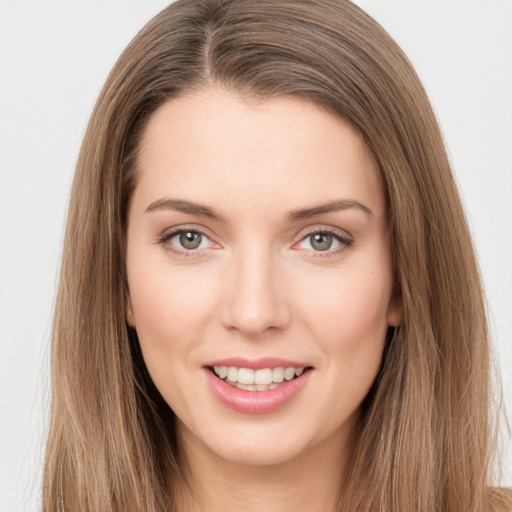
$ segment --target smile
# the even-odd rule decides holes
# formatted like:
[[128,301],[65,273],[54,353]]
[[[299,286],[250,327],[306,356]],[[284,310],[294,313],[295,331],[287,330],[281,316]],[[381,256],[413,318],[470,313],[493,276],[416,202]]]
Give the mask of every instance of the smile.
[[305,367],[284,367],[266,368],[254,370],[250,368],[227,366],[214,366],[213,369],[215,375],[228,384],[242,390],[251,391],[259,391],[259,392],[271,390],[277,388],[281,383],[292,380],[303,374]]
[[212,361],[202,366],[209,387],[214,396],[226,407],[239,413],[254,414],[271,413],[283,407],[293,400],[310,381],[314,368],[304,363],[275,358],[266,358],[255,360],[249,360],[242,358],[231,358],[222,360]]

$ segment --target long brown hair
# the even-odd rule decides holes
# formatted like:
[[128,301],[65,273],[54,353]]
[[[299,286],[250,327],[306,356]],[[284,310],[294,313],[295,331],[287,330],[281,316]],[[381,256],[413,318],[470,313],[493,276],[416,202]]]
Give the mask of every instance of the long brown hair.
[[505,509],[505,492],[490,491],[495,434],[492,398],[490,352],[482,290],[471,240],[438,125],[420,81],[406,57],[382,27],[348,0],[177,0],[148,23],[124,51],[107,80],[92,114],[79,156],[70,203],[53,332],[52,359],[52,400],[43,489],[43,511],[166,511],[173,507],[172,481],[182,476],[175,436],[173,414],[150,380],[141,355],[136,334],[126,323],[125,229],[127,208],[134,185],[139,138],[150,116],[163,102],[191,90],[214,84],[241,94],[266,98],[290,94],[312,101],[349,122],[364,139],[379,164],[387,190],[397,291],[403,301],[403,323],[389,337],[379,375],[362,407],[358,434],[340,493],[340,509],[358,511],[476,511]]

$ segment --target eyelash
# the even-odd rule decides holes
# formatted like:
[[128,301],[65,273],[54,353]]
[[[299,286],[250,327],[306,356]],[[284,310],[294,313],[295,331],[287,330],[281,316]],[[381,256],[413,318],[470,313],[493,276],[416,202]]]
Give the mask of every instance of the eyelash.
[[[302,238],[293,246],[295,246],[316,234],[320,234],[332,236],[335,240],[339,242],[341,246],[333,250],[328,249],[324,251],[316,251],[307,249],[303,249],[314,253],[316,257],[331,257],[346,249],[350,248],[354,242],[349,236],[334,228],[330,227],[328,228],[312,228],[306,232]],[[177,236],[189,232],[196,233],[210,240],[209,236],[199,229],[183,227],[165,234],[158,239],[157,243],[161,245],[168,251],[179,256],[183,256],[187,258],[201,256],[201,250],[182,250],[177,248],[168,242]]]
[[306,232],[299,242],[297,242],[294,246],[304,241],[308,238],[316,234],[320,234],[332,236],[334,239],[340,243],[340,247],[333,250],[328,249],[324,251],[312,251],[315,255],[315,257],[331,257],[351,247],[354,241],[347,235],[339,230],[332,227],[327,227],[325,228],[312,228],[307,231]]
[[170,240],[175,237],[184,233],[188,233],[190,232],[199,234],[204,237],[210,240],[210,237],[205,233],[199,229],[195,228],[188,228],[185,226],[165,234],[159,238],[157,242],[164,247],[164,249],[170,252],[179,256],[183,256],[187,258],[200,256],[200,250],[181,250],[169,244]]

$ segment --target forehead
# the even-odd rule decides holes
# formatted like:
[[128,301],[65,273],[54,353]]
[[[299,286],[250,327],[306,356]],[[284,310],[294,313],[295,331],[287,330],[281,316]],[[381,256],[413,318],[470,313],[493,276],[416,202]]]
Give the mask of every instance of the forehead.
[[261,100],[247,98],[219,89],[204,89],[169,100],[151,116],[141,141],[136,192],[145,196],[148,202],[156,195],[194,195],[193,199],[207,204],[212,201],[222,202],[227,208],[236,198],[248,207],[271,208],[277,201],[292,208],[298,203],[322,202],[331,199],[345,198],[371,202],[377,214],[384,212],[384,194],[378,166],[363,140],[347,122],[306,100],[290,96]]

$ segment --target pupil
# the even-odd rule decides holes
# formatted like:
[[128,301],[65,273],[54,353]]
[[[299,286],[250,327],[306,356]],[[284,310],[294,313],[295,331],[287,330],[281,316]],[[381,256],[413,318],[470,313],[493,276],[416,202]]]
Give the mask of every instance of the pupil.
[[313,239],[311,243],[313,248],[319,251],[324,251],[330,248],[332,244],[332,236],[326,234],[318,233],[314,235],[313,234]]
[[194,232],[183,232],[180,236],[180,243],[184,248],[189,249],[196,249],[200,245],[201,241],[201,234]]

